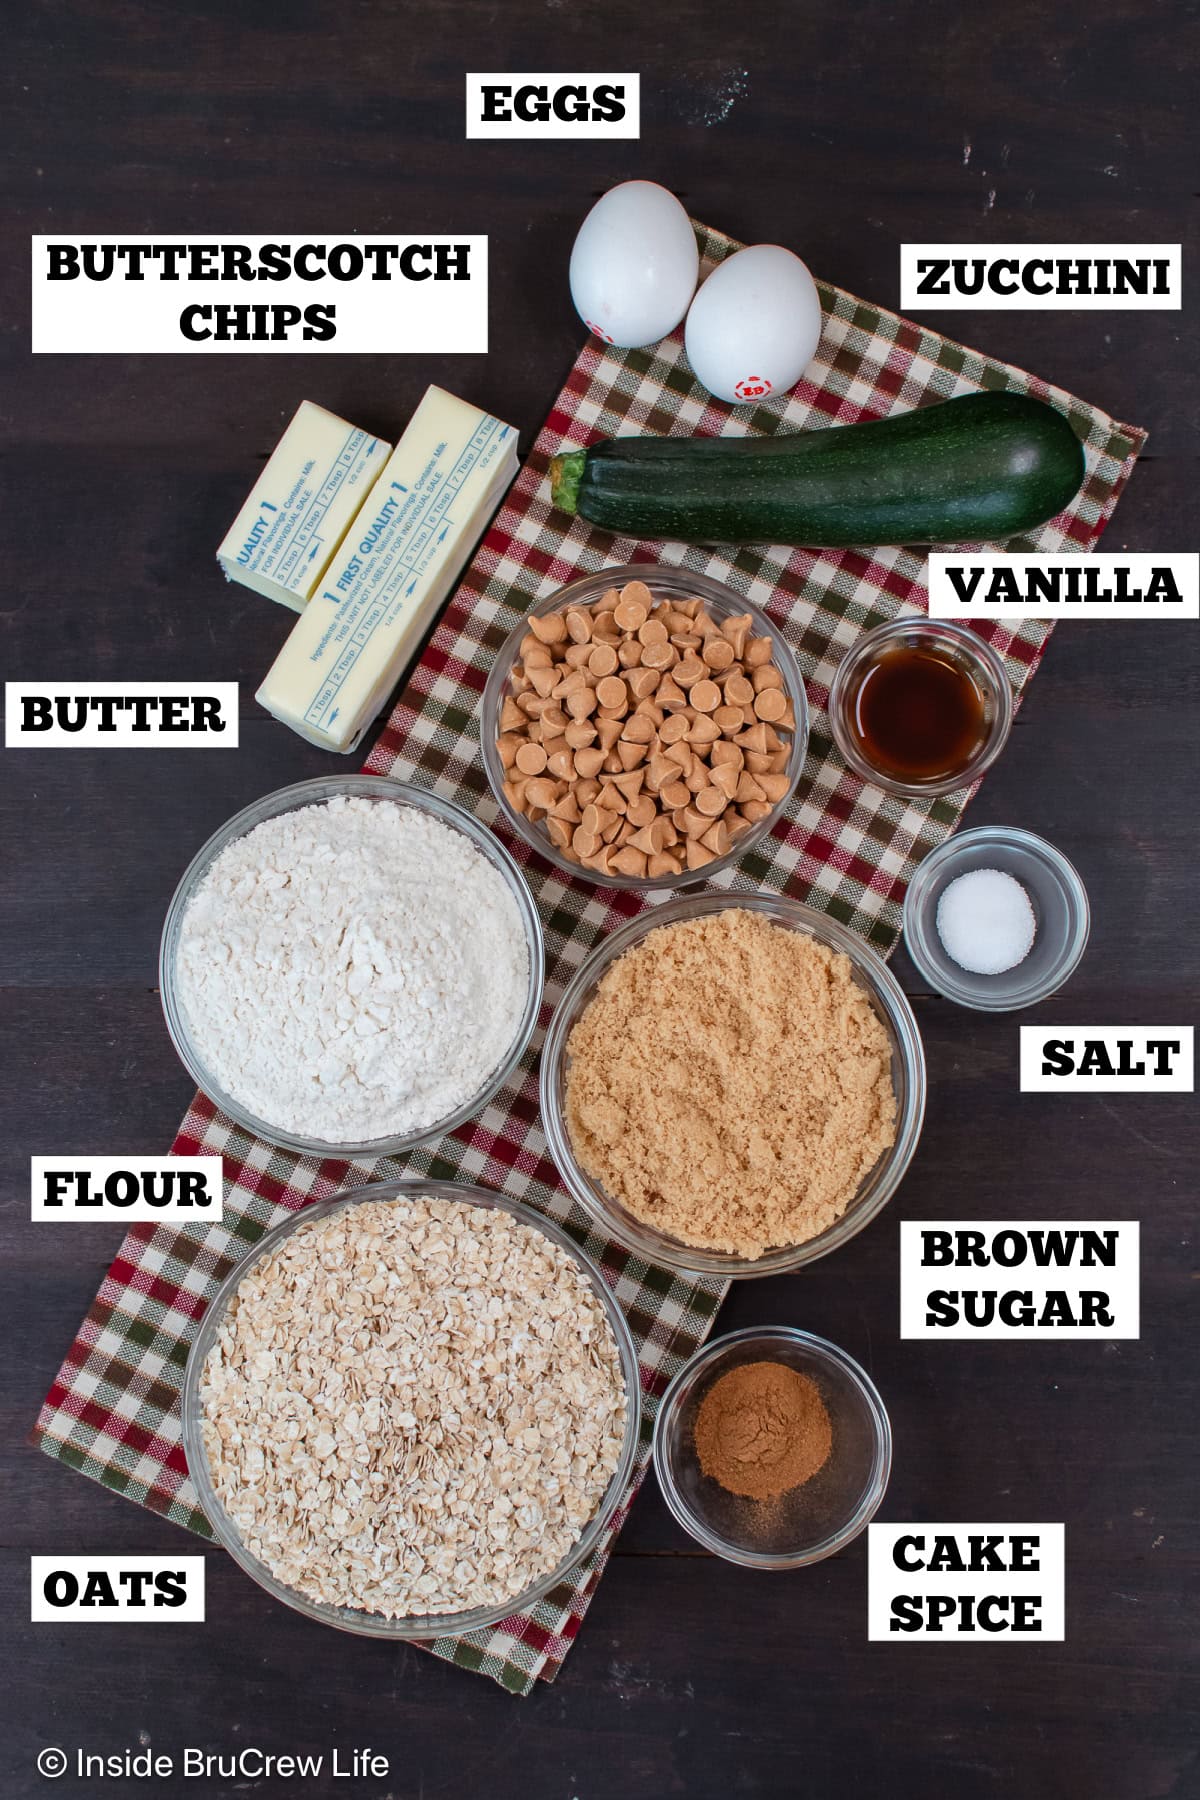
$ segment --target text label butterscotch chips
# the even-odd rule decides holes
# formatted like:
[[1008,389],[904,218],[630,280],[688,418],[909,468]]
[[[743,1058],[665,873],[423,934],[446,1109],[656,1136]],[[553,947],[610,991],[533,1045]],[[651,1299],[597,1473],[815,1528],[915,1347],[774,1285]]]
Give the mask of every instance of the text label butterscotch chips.
[[700,599],[655,601],[647,584],[634,580],[587,605],[530,619],[501,712],[498,750],[505,773],[504,793],[514,808],[545,827],[552,844],[567,860],[610,876],[646,879],[694,871],[727,854],[736,839],[769,814],[789,790],[788,766],[797,720],[769,638],[752,636],[750,613],[717,622]]

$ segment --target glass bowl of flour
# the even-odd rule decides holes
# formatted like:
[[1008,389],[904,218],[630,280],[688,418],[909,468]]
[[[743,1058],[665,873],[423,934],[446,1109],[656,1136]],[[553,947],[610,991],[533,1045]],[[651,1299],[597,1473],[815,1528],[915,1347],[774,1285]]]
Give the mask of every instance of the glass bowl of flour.
[[498,840],[467,813],[433,793],[386,777],[349,773],[309,780],[269,794],[240,812],[208,840],[187,869],[167,911],[160,952],[160,987],[166,1023],[177,1053],[203,1092],[237,1124],[274,1144],[323,1155],[393,1155],[451,1130],[480,1111],[518,1064],[536,1024],[544,980],[544,950],[539,916],[521,871]]

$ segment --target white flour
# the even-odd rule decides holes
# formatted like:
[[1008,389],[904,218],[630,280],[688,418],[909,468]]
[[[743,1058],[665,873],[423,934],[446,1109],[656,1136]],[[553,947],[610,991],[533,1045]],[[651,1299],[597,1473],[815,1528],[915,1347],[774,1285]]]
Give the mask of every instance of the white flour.
[[525,1005],[529,976],[529,951],[518,905],[505,879],[459,831],[399,803],[345,796],[266,820],[226,848],[208,869],[182,921],[177,957],[178,995],[200,1056],[223,1089],[263,1121],[300,1135],[346,1144],[423,1129],[452,1112],[477,1092],[511,1046]]

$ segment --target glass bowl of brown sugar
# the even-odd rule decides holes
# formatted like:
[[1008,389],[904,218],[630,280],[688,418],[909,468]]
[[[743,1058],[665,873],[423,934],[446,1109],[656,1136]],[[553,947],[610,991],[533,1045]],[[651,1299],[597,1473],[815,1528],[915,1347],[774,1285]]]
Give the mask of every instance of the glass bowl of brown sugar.
[[890,1423],[881,1396],[862,1368],[838,1346],[795,1327],[752,1327],[710,1342],[677,1373],[658,1409],[653,1450],[656,1475],[670,1511],[686,1532],[707,1550],[729,1561],[766,1570],[802,1567],[838,1553],[865,1528],[882,1502],[890,1474],[892,1447]]

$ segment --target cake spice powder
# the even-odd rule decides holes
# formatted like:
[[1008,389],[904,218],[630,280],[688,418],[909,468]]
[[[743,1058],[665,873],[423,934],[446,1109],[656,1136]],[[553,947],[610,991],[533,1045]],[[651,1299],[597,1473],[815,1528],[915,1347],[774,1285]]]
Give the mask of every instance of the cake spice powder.
[[705,1394],[698,1408],[693,1438],[703,1472],[720,1483],[729,1493],[759,1501],[769,1501],[806,1483],[824,1466],[831,1452],[832,1433],[829,1415],[814,1380],[783,1363],[764,1360],[743,1364],[722,1374]]

